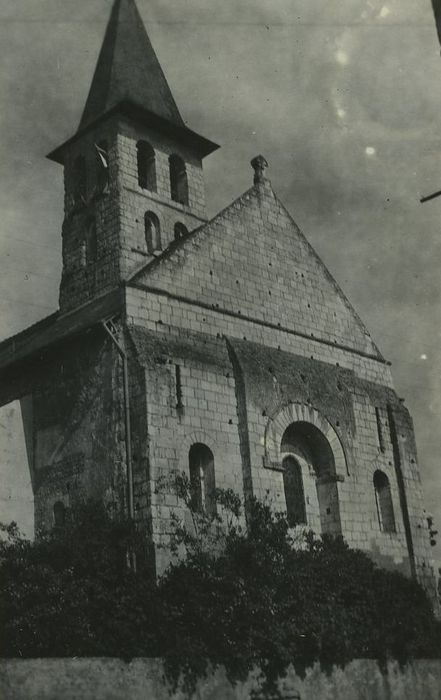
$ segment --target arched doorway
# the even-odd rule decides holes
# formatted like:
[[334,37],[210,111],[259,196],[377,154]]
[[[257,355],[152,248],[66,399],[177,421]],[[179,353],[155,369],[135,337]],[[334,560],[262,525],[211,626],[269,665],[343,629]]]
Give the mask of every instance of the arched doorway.
[[[287,507],[288,520],[293,521],[295,513],[298,520],[297,524],[301,524],[300,518],[307,522],[306,513],[309,509],[312,516],[317,507],[320,521],[321,532],[334,535],[342,534],[337,481],[334,455],[330,444],[324,434],[314,424],[304,421],[292,422],[285,430],[281,440],[280,450],[284,475],[285,498]],[[288,475],[287,468],[292,472],[292,461],[298,463],[295,480]]]

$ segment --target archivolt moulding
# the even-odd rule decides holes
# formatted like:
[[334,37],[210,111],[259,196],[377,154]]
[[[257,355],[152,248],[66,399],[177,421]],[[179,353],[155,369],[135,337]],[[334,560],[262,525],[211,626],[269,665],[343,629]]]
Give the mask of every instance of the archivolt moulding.
[[339,438],[334,428],[326,418],[310,405],[298,403],[289,403],[268,419],[264,437],[265,454],[264,459],[264,466],[274,469],[281,469],[282,460],[281,445],[283,436],[286,430],[291,424],[299,422],[310,423],[322,433],[330,445],[334,458],[336,475],[339,480],[349,473],[345,454]]

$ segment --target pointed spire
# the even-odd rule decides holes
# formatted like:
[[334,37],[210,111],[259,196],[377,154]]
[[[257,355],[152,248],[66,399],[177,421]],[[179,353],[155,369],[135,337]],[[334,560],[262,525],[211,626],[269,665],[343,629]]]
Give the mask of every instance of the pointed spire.
[[220,148],[217,144],[189,129],[182,119],[144,26],[134,0],[115,0],[98,60],[85,108],[76,134],[49,154],[48,158],[61,164],[65,162],[66,149],[102,117],[115,110],[150,126],[194,149],[202,158]]
[[81,130],[123,101],[132,103],[178,127],[183,127],[184,123],[182,119],[153,48],[134,0],[115,0],[88,97],[79,128]]

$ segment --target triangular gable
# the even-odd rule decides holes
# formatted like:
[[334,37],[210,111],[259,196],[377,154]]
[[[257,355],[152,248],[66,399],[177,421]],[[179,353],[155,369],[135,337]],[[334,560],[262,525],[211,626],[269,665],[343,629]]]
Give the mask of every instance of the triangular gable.
[[346,347],[383,359],[364,325],[335,281],[268,184],[263,188],[253,187],[208,223],[188,235],[134,275],[130,282],[164,290],[190,300],[208,304],[258,321],[278,325],[311,338]]

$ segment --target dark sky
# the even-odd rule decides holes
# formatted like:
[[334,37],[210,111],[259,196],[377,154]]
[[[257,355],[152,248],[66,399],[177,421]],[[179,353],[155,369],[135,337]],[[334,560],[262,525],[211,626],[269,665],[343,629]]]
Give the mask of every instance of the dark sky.
[[[207,159],[205,168],[209,214],[214,214],[251,185],[252,172],[248,161],[260,152],[269,160],[273,186],[362,317],[384,354],[392,361],[396,387],[414,416],[427,508],[434,512],[441,532],[441,480],[438,466],[441,443],[441,387],[440,236],[441,198],[421,206],[419,196],[441,189],[441,61],[430,0],[240,0],[138,0],[138,5],[184,119],[195,130],[223,145],[220,151]],[[108,0],[0,0],[0,212],[0,249],[2,265],[0,280],[0,338],[7,337],[56,309],[61,265],[61,232],[63,197],[62,170],[43,156],[75,132],[81,115],[112,3]]]

